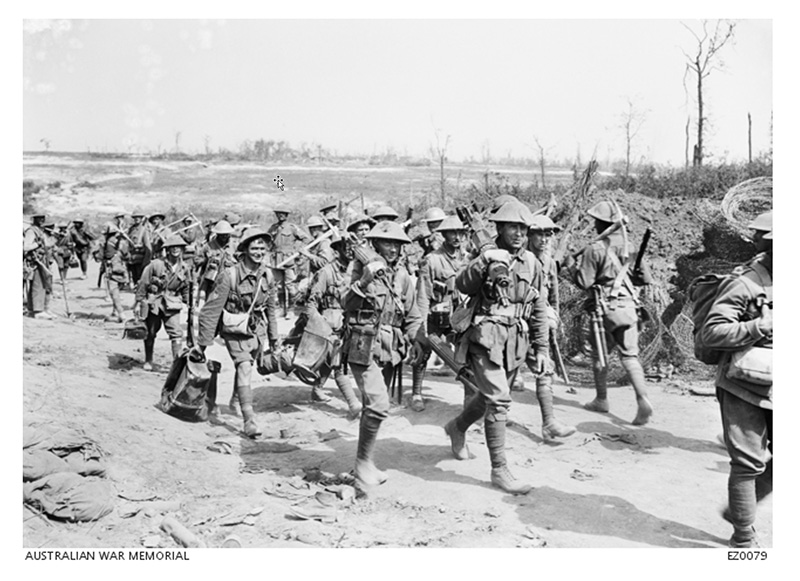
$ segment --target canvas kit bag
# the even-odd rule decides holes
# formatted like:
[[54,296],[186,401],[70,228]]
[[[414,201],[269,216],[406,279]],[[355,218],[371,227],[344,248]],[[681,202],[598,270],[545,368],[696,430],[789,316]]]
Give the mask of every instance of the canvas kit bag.
[[163,386],[159,407],[166,413],[184,419],[192,419],[202,421],[207,420],[209,411],[215,405],[217,386],[217,379],[221,366],[220,362],[204,358],[196,360],[189,356],[190,351],[186,350],[175,359]]

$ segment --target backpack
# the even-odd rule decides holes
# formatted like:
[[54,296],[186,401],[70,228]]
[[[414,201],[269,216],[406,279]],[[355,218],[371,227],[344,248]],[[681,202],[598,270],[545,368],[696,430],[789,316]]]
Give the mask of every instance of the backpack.
[[719,294],[720,289],[725,281],[740,278],[750,286],[754,296],[758,295],[762,290],[755,281],[745,275],[750,271],[755,272],[762,287],[765,279],[770,279],[769,275],[756,259],[744,267],[738,267],[731,273],[726,275],[712,274],[702,275],[694,279],[687,289],[688,299],[692,302],[692,319],[694,327],[693,332],[695,358],[704,363],[711,365],[717,365],[722,358],[723,350],[710,348],[703,342],[701,330],[705,327],[709,313]]
[[215,405],[217,386],[217,377],[222,365],[217,361],[206,359],[195,361],[189,356],[190,350],[184,350],[174,361],[163,386],[159,408],[164,412],[182,419],[198,421],[206,421],[211,410]]

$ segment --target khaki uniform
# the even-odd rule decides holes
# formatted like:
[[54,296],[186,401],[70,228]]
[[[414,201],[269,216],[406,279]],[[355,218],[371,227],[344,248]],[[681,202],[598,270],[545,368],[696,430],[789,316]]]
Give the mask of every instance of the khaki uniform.
[[128,237],[132,240],[128,265],[132,283],[136,285],[141,277],[143,270],[150,262],[152,258],[152,245],[150,239],[150,233],[148,228],[146,222],[142,221],[141,223],[132,225],[127,232]]
[[[272,266],[276,266],[295,252],[296,243],[308,244],[311,240],[311,236],[294,223],[285,220],[282,224],[278,222],[273,223],[267,231],[272,238],[271,254]],[[290,304],[294,301],[297,272],[295,263],[289,263],[281,270],[276,270],[275,275],[278,288],[285,287],[287,303],[283,307],[288,309]],[[284,296],[279,296],[280,302],[284,303]]]
[[84,225],[80,226],[73,224],[68,231],[75,245],[75,249],[76,255],[79,261],[83,277],[87,276],[88,262],[92,242],[96,236],[88,230]]
[[194,265],[199,274],[199,290],[201,295],[205,296],[213,285],[219,274],[222,270],[230,267],[236,264],[235,251],[236,253],[236,245],[232,236],[228,244],[224,246],[220,245],[219,239],[212,235],[210,241],[202,244],[193,259]]
[[24,231],[23,250],[23,271],[24,279],[27,283],[26,303],[28,314],[33,315],[40,312],[48,311],[52,290],[52,274],[49,269],[47,236],[42,229],[37,226],[32,226]]
[[53,257],[58,267],[61,279],[66,280],[70,262],[75,250],[74,242],[68,232],[65,231],[55,236],[55,245],[53,249]]

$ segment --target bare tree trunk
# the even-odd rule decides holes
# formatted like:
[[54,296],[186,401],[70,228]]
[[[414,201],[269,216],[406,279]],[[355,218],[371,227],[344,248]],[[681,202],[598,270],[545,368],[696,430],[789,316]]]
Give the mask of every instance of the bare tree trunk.
[[748,163],[752,163],[752,126],[751,115],[748,111],[747,117],[748,121]]
[[685,127],[685,168],[689,168],[689,139],[690,131],[689,133],[690,125],[690,117],[687,116],[687,121]]
[[[694,150],[693,162],[693,166],[697,167],[702,165],[703,155],[703,148],[704,108],[702,88],[702,83],[703,75],[698,73],[697,88],[698,110],[697,137],[697,143]],[[702,70],[698,59],[696,65],[698,70]]]

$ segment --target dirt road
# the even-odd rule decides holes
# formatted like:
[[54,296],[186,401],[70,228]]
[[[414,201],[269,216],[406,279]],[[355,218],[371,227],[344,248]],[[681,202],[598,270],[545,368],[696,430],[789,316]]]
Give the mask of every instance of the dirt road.
[[[241,419],[224,412],[219,423],[188,423],[166,415],[156,408],[168,365],[169,343],[164,334],[156,343],[157,372],[144,372],[142,342],[122,339],[122,327],[101,320],[111,309],[96,281],[96,264],[85,281],[70,272],[67,291],[75,321],[23,319],[23,418],[26,423],[46,423],[82,429],[106,451],[109,476],[120,496],[114,512],[94,524],[47,523],[23,509],[23,547],[176,547],[175,541],[159,530],[162,514],[171,514],[213,548],[234,532],[246,547],[668,547],[723,547],[732,531],[719,514],[726,498],[728,456],[716,439],[721,430],[715,398],[695,395],[679,380],[649,384],[656,415],[647,427],[630,425],[636,409],[630,386],[610,390],[611,414],[595,414],[580,407],[593,396],[589,370],[572,366],[574,394],[561,384],[555,386],[556,415],[579,430],[557,446],[544,443],[540,437],[541,419],[533,391],[514,392],[507,443],[512,472],[536,486],[529,495],[515,498],[489,486],[489,459],[480,426],[471,428],[467,440],[476,458],[462,463],[452,458],[442,426],[459,411],[463,389],[449,377],[427,375],[427,410],[418,414],[403,406],[394,406],[378,437],[377,463],[390,477],[371,498],[350,503],[324,494],[324,486],[306,481],[348,472],[354,464],[358,422],[347,419],[346,406],[331,380],[327,386],[334,400],[326,404],[309,403],[310,388],[293,378],[254,376],[255,410],[264,436],[254,442],[240,436]],[[215,344],[207,353],[223,363],[218,403],[227,403],[232,387],[232,365],[223,347]],[[772,505],[769,499],[759,509],[757,527],[763,547],[772,547]],[[317,497],[329,502],[322,520],[297,520],[291,512],[320,506]],[[53,312],[64,315],[64,301],[58,288]],[[126,309],[132,307],[133,294],[122,295]],[[528,389],[536,384],[527,376]]]

